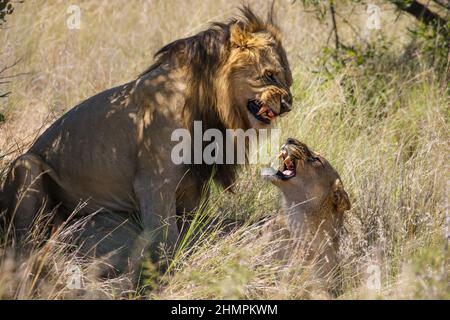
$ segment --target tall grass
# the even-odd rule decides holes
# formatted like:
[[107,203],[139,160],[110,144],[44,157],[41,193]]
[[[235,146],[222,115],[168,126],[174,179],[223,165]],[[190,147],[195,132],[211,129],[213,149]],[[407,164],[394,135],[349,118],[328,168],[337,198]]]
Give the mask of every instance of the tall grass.
[[[295,81],[293,87],[295,102],[294,111],[278,122],[284,137],[292,136],[302,140],[329,160],[341,175],[353,206],[345,215],[345,232],[341,240],[342,263],[339,275],[341,289],[335,299],[357,298],[439,298],[450,299],[449,253],[445,250],[444,225],[448,181],[449,127],[449,99],[447,89],[439,76],[440,71],[428,66],[425,56],[417,55],[411,61],[402,54],[409,38],[405,27],[415,23],[404,16],[397,20],[393,8],[378,2],[382,9],[382,34],[393,41],[393,47],[364,66],[349,64],[334,71],[332,77],[316,62],[329,34],[328,27],[318,22],[298,4],[292,5],[279,1],[278,12]],[[235,13],[240,1],[184,2],[172,1],[133,1],[75,2],[82,10],[81,30],[69,30],[65,24],[67,4],[59,2],[45,3],[31,1],[17,6],[6,30],[1,30],[0,41],[5,44],[0,54],[0,61],[11,62],[22,59],[13,71],[20,75],[7,87],[12,94],[0,107],[7,120],[0,125],[0,159],[0,170],[3,179],[8,163],[27,148],[39,132],[76,103],[100,91],[133,78],[152,62],[152,53],[168,41],[199,31],[209,20],[223,20]],[[285,264],[272,260],[271,252],[277,244],[261,236],[261,225],[251,223],[265,216],[275,216],[279,211],[279,191],[258,178],[259,167],[249,167],[241,173],[233,195],[216,189],[200,211],[203,217],[235,217],[248,221],[229,236],[217,231],[204,235],[195,247],[180,250],[172,263],[171,272],[157,280],[150,264],[146,264],[142,276],[143,286],[132,292],[122,284],[126,277],[102,282],[93,278],[93,264],[76,261],[77,257],[64,244],[64,230],[57,240],[37,245],[31,258],[24,261],[12,256],[4,247],[0,257],[0,297],[61,299],[68,297],[137,298],[284,298],[288,299],[329,297],[316,287],[308,265],[292,262]],[[73,292],[65,286],[67,265],[81,264],[87,288],[82,292]],[[341,4],[348,20],[358,26],[363,24],[364,7]],[[342,21],[342,35],[347,42],[357,41],[356,35]],[[380,274],[380,287],[374,286],[374,276]],[[262,2],[251,1],[259,8]]]

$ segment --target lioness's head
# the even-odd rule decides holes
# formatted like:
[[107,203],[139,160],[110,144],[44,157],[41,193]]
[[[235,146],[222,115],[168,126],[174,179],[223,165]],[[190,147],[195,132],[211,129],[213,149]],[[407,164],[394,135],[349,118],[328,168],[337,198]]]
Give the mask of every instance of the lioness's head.
[[269,170],[263,173],[263,177],[270,181],[275,185],[280,188],[285,198],[289,205],[297,206],[307,212],[312,213],[320,211],[328,213],[342,213],[350,208],[350,203],[349,198],[343,186],[340,176],[327,160],[320,155],[312,151],[303,143],[290,137],[282,147],[279,157],[282,162],[278,170]]
[[[302,245],[284,248],[283,252],[290,254],[299,249],[306,259],[314,263],[315,267],[315,274],[320,277],[325,277],[331,275],[339,260],[338,252],[339,242],[339,236],[343,223],[343,212],[350,209],[350,202],[339,175],[326,159],[311,150],[303,143],[290,137],[282,147],[279,156],[281,164],[278,170],[270,168],[263,172],[263,176],[282,190],[284,210],[281,217],[290,234],[291,239],[298,239]],[[329,284],[333,285],[333,278],[328,278]]]

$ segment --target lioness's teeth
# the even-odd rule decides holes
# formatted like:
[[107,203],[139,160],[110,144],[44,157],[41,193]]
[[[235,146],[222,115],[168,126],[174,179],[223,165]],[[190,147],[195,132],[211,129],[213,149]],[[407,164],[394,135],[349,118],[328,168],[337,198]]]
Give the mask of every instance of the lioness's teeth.
[[289,155],[284,159],[283,163],[284,162],[285,165],[286,163],[286,166],[290,167],[292,164],[292,160],[291,162],[290,157]]

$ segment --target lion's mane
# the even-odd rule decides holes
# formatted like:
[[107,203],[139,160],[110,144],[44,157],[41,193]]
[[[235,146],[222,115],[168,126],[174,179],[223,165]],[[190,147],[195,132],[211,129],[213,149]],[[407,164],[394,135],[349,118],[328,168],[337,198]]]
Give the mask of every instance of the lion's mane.
[[[214,128],[218,129],[225,133],[225,129],[248,129],[250,125],[246,115],[242,109],[233,106],[229,88],[229,76],[230,72],[229,57],[232,45],[230,40],[232,28],[237,26],[248,34],[263,32],[269,32],[275,40],[280,41],[280,32],[273,20],[273,8],[269,13],[268,18],[265,22],[253,12],[247,5],[241,9],[243,19],[232,18],[227,23],[213,22],[208,29],[193,36],[173,41],[160,49],[155,55],[156,62],[139,76],[144,76],[159,67],[165,65],[170,65],[179,68],[185,68],[189,80],[187,84],[185,103],[182,111],[186,127],[192,131],[194,121],[202,121],[203,129]],[[204,180],[209,178],[213,169],[216,181],[226,187],[233,183],[236,173],[236,165],[221,164],[223,165],[216,165],[214,170],[211,166],[201,165],[192,165],[197,175],[203,176]],[[264,41],[254,42],[246,45],[261,46],[267,45]],[[235,39],[244,43],[246,39]]]

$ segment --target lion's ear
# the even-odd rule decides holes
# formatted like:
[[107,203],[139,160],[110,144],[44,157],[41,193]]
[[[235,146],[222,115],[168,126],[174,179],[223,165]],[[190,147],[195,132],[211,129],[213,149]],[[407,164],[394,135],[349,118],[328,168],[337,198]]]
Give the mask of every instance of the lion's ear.
[[337,212],[342,213],[346,211],[351,209],[351,206],[349,198],[347,192],[344,190],[343,185],[340,179],[336,179],[334,183],[332,188],[333,192],[333,202],[337,211]]
[[236,23],[231,26],[230,31],[230,42],[232,47],[240,48],[244,48],[248,47],[248,45],[252,37],[251,33],[241,28],[241,26],[237,23]]

